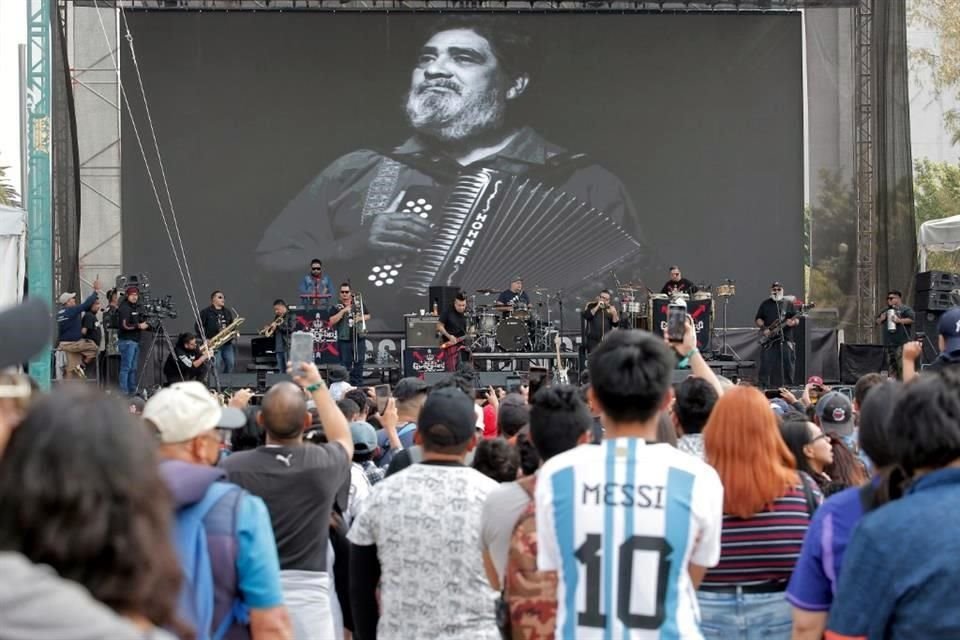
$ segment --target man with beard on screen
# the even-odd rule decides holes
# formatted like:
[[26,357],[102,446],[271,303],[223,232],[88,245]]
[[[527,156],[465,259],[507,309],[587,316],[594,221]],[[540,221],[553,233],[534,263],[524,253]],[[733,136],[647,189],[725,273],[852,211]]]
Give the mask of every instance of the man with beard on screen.
[[[452,16],[444,18],[424,41],[414,67],[406,100],[406,116],[414,136],[390,151],[359,150],[338,158],[300,192],[271,224],[257,248],[259,264],[268,271],[292,271],[317,254],[337,272],[380,295],[403,285],[403,266],[428,244],[438,219],[428,213],[442,206],[459,176],[483,168],[526,177],[559,190],[602,212],[608,224],[622,226],[622,234],[638,239],[636,212],[621,180],[580,153],[572,153],[544,139],[518,115],[518,107],[534,80],[534,58],[531,38],[497,16]],[[565,288],[595,273],[568,273]],[[534,246],[511,252],[513,258],[539,248]],[[609,255],[611,266],[622,255]],[[496,225],[507,219],[494,217]]]

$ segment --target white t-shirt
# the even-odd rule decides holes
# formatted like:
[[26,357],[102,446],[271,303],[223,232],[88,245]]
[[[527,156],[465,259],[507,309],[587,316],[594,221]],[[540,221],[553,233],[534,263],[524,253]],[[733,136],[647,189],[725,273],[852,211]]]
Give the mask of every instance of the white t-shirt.
[[719,563],[722,522],[723,489],[716,471],[698,459],[665,444],[648,444],[636,437],[605,440],[601,446],[581,446],[551,458],[541,469],[536,487],[536,514],[539,570],[558,570],[558,604],[556,634],[558,640],[588,640],[607,637],[653,640],[664,637],[700,640],[699,615],[695,591],[687,569],[689,563],[710,567]]
[[368,497],[372,490],[372,486],[364,471],[362,466],[356,462],[352,462],[351,467],[350,486],[349,491],[347,508],[344,513],[345,524],[349,527],[355,518],[363,501]]
[[530,498],[527,492],[516,482],[502,483],[487,497],[483,509],[481,536],[481,544],[488,553],[496,570],[499,580],[502,586],[509,553],[509,547],[513,532],[520,517],[528,505]]
[[364,500],[347,537],[356,545],[376,545],[381,569],[381,614],[377,630],[377,640],[403,640],[437,638],[448,640],[499,640],[500,636],[495,619],[496,592],[489,585],[484,569],[480,542],[481,514],[486,496],[498,486],[496,482],[471,468],[425,462],[412,465],[376,484],[368,498]]

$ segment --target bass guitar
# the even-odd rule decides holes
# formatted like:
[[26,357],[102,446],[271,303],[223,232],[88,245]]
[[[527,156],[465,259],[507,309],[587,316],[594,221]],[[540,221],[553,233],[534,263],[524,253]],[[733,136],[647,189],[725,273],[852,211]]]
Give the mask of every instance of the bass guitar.
[[556,353],[555,377],[558,384],[562,384],[564,385],[569,384],[569,377],[568,373],[569,367],[565,366],[560,354],[561,339],[558,333],[554,340]]
[[[784,324],[787,320],[800,318],[806,316],[811,309],[816,308],[814,303],[801,305],[800,311],[791,316],[776,320],[768,326],[761,330],[761,337],[758,343],[763,350],[778,343],[782,339],[783,334],[780,330],[782,324]],[[762,335],[763,330],[769,330],[769,335]]]

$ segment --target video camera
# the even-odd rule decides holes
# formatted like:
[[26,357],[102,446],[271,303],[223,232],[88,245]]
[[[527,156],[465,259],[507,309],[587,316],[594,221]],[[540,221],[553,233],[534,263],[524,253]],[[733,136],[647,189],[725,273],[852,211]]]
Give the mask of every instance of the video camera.
[[153,320],[175,319],[179,316],[175,305],[172,300],[172,295],[166,295],[161,297],[153,295],[149,293],[141,294],[140,302],[141,312],[145,320],[149,322]]

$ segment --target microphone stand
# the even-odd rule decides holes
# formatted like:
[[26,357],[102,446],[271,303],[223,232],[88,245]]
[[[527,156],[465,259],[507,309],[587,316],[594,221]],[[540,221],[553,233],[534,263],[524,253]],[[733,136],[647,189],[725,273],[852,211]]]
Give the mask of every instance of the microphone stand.
[[786,365],[784,356],[785,336],[784,328],[785,330],[786,312],[785,305],[781,306],[782,299],[779,301],[775,301],[777,305],[778,319],[779,349],[780,362],[779,366],[780,370],[780,382],[779,386],[784,386],[787,384]]

